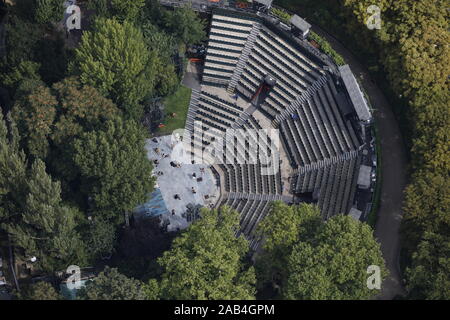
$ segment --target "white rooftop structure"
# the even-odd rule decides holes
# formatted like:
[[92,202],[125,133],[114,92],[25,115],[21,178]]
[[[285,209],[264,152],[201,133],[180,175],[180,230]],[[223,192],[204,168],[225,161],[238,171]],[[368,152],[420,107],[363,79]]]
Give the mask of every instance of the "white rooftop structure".
[[339,70],[341,74],[343,81],[351,100],[359,119],[362,121],[367,121],[371,120],[372,116],[368,105],[355,77],[350,68],[349,65],[339,66]]
[[371,176],[371,172],[372,168],[370,166],[362,165],[361,164],[359,171],[358,180],[357,185],[364,189],[368,189],[370,186]]
[[350,216],[356,220],[358,220],[359,221],[361,217],[362,213],[363,212],[354,207],[353,206],[350,210],[349,215]]
[[311,24],[310,24],[302,18],[295,14],[295,15],[292,16],[290,20],[291,24],[302,32],[304,36],[308,33],[311,27]]
[[267,7],[268,8],[270,8],[272,4],[273,0],[253,0],[253,1],[261,4]]

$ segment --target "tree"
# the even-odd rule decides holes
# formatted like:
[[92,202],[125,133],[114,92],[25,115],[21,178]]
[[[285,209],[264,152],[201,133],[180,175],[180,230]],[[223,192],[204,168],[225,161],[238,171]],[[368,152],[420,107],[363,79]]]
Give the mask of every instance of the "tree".
[[291,8],[301,8],[303,13],[309,12],[320,25],[331,31],[338,28],[342,31],[339,35],[341,41],[359,55],[360,59],[368,62],[370,70],[374,70],[381,86],[386,88],[387,95],[400,121],[406,144],[410,149],[412,173],[410,183],[405,190],[404,212],[402,222],[402,248],[408,270],[406,274],[407,286],[411,297],[436,299],[447,295],[443,287],[448,284],[449,275],[446,258],[448,241],[449,215],[450,207],[448,193],[449,167],[450,121],[448,104],[449,96],[450,53],[448,28],[449,14],[444,0],[433,1],[429,0],[417,1],[399,0],[395,1],[385,0],[376,2],[382,13],[382,30],[368,30],[364,25],[371,14],[366,11],[371,2],[367,0],[347,0],[343,1],[309,0],[302,1],[280,0]]
[[286,299],[330,299],[334,300],[349,299],[367,299],[374,295],[373,291],[367,288],[366,284],[368,276],[367,269],[370,265],[376,265],[380,267],[382,279],[386,274],[386,270],[379,245],[375,240],[370,227],[348,216],[338,215],[328,220],[314,237],[307,241],[301,241],[295,245],[288,259],[287,271],[289,275],[283,292]]
[[171,250],[165,252],[158,261],[163,269],[162,279],[160,285],[162,299],[254,299],[255,290],[254,285],[256,281],[253,268],[245,266],[244,259],[249,249],[247,240],[242,237],[236,237],[235,233],[239,227],[239,214],[227,207],[223,207],[218,210],[202,209],[201,218],[189,226],[187,230],[174,240]]
[[403,247],[412,253],[423,239],[423,234],[427,231],[433,233],[440,233],[445,234],[443,231],[450,229],[450,217],[448,213],[450,209],[450,186],[448,182],[448,177],[443,176],[435,172],[427,172],[419,171],[405,191],[405,205],[404,207],[405,213],[401,228],[402,233],[407,237],[407,241],[403,243]]
[[105,259],[110,258],[113,252],[116,239],[116,233],[115,226],[108,221],[105,220],[100,217],[98,217],[90,223],[88,227],[87,244],[88,251],[91,255],[93,257]]
[[88,31],[83,34],[81,45],[75,51],[75,63],[73,67],[75,73],[79,74],[82,83],[95,87],[108,96],[122,108],[129,117],[138,119],[142,111],[138,104],[144,97],[152,92],[155,82],[155,56],[154,52],[149,52],[141,32],[127,20],[122,24],[115,20],[100,18],[95,21],[94,31]]
[[91,281],[87,282],[86,286],[80,289],[77,293],[77,298],[81,300],[146,300],[147,296],[147,292],[144,284],[137,280],[129,278],[118,272],[117,268],[109,268],[108,266]]
[[450,246],[449,231],[447,226],[446,233],[441,234],[437,233],[425,232],[422,240],[419,244],[416,251],[413,253],[412,258],[411,266],[407,268],[406,273],[408,280],[408,288],[410,292],[410,298],[415,299],[450,300],[450,280],[449,276],[450,270]]
[[140,13],[140,12],[145,4],[145,0],[111,0],[112,13],[121,21],[127,20],[131,22],[135,21]]
[[26,61],[22,60],[17,66],[12,67],[12,69],[9,73],[1,74],[0,79],[5,86],[9,88],[12,92],[22,83],[26,80],[30,80],[39,81],[40,79],[39,72],[40,64],[32,61]]
[[339,215],[329,219],[326,223],[322,221],[320,212],[317,206],[303,203],[298,206],[289,206],[281,202],[274,202],[269,213],[258,226],[258,232],[263,238],[263,249],[256,261],[259,289],[271,284],[281,297],[288,299],[366,299],[374,292],[366,288],[367,268],[371,265],[379,265],[384,277],[386,273],[385,268],[379,245],[373,237],[372,231],[368,225],[357,221],[348,216]]
[[147,301],[148,300],[159,300],[160,293],[159,290],[159,285],[156,279],[150,279],[146,285],[144,287],[145,292]]
[[85,260],[84,247],[76,230],[75,218],[79,215],[77,210],[64,204],[61,199],[61,188],[59,182],[54,182],[45,170],[45,164],[39,159],[32,164],[31,169],[27,170],[27,165],[24,153],[20,151],[18,133],[13,121],[9,116],[9,131],[4,120],[0,121],[0,201],[2,205],[0,212],[0,228],[10,234],[15,246],[26,259],[34,256],[38,258],[38,266],[45,270],[50,271],[56,270],[73,261],[83,264]]
[[50,145],[64,149],[71,140],[83,132],[95,129],[104,121],[120,113],[119,109],[108,99],[102,96],[94,87],[84,86],[75,78],[67,78],[49,88],[43,85],[39,85],[33,88],[28,92],[20,88],[21,97],[16,102],[13,109],[13,114],[23,138],[22,144],[29,153],[37,157],[45,158],[48,154]]
[[147,196],[152,190],[154,180],[151,176],[152,166],[146,155],[145,146],[145,133],[140,125],[132,120],[125,120],[118,118],[106,122],[102,129],[90,132],[83,133],[80,138],[73,142],[74,152],[73,159],[80,172],[82,184],[81,191],[85,198],[91,197],[93,201],[93,210],[102,217],[118,223],[123,221],[125,212],[133,210],[138,204],[143,203],[147,200]]
[[63,204],[60,196],[61,190],[59,182],[53,182],[51,178],[45,171],[45,164],[40,160],[36,160],[32,166],[26,182],[25,188],[21,190],[23,194],[24,202],[17,205],[21,213],[11,213],[10,218],[2,227],[11,235],[16,247],[23,249],[24,257],[38,257],[38,266],[47,271],[54,271],[65,267],[75,260],[81,265],[85,263],[85,248],[76,230],[76,219],[79,213],[76,209]]
[[104,97],[93,87],[81,84],[76,78],[68,78],[63,81],[54,85],[52,88],[55,95],[59,102],[58,122],[54,124],[55,128],[52,135],[52,139],[55,144],[60,144],[67,141],[70,137],[77,137],[82,133],[88,131],[92,131],[105,121],[114,117],[120,114],[120,112],[111,100]]
[[7,116],[6,121],[3,120],[3,116],[0,112],[0,227],[2,227],[2,223],[3,223],[9,220],[11,215],[19,210],[18,204],[24,201],[21,192],[26,180],[26,163],[25,154],[19,148],[19,143],[20,137],[9,113]]
[[30,286],[29,291],[25,298],[27,300],[61,300],[62,298],[61,296],[50,283],[44,281],[40,281]]
[[110,0],[90,0],[88,3],[88,8],[95,11],[96,15],[100,17],[104,17],[106,18],[110,16],[110,9],[108,5],[109,1]]
[[310,239],[314,234],[322,223],[320,212],[317,206],[303,203],[297,206],[290,206],[281,201],[277,201],[272,203],[269,213],[261,222],[258,226],[257,232],[263,239],[263,250],[260,254],[257,260],[256,267],[258,279],[258,286],[261,288],[267,285],[271,285],[275,288],[279,288],[285,284],[288,275],[286,267],[288,258],[294,245],[298,243],[301,239]]
[[54,23],[59,22],[61,19],[62,21],[64,9],[62,0],[36,0],[35,16],[35,20],[39,23],[43,24],[52,22]]
[[6,59],[4,67],[17,67],[21,61],[35,61],[35,50],[39,41],[43,34],[43,28],[40,26],[24,19],[22,19],[16,15],[10,15],[6,24],[5,23],[6,35]]
[[145,40],[148,46],[157,56],[155,65],[157,77],[155,84],[155,96],[166,96],[174,92],[179,84],[180,80],[176,72],[174,62],[174,56],[177,51],[176,41],[172,35],[168,34],[149,22],[144,22],[141,27]]
[[168,96],[176,91],[180,83],[180,80],[175,70],[175,66],[172,64],[168,64],[158,63],[157,67],[158,73],[160,76],[157,81],[155,87],[155,92],[157,96],[162,97]]
[[403,94],[413,98],[416,90],[425,89],[431,92],[430,88],[448,90],[447,78],[450,73],[450,66],[448,62],[450,58],[450,49],[447,44],[450,40],[450,36],[448,32],[448,11],[441,9],[445,7],[445,1],[423,1],[412,3],[404,0],[392,2],[393,19],[390,31],[392,36],[390,41],[396,44],[393,49],[397,51],[392,57],[387,57],[385,62],[390,73],[390,78],[395,88]]
[[164,23],[166,28],[173,34],[182,42],[186,45],[189,45],[197,43],[205,39],[206,37],[205,27],[206,25],[205,21],[200,19],[190,6],[191,5],[187,5],[180,8],[175,8],[173,12],[167,11],[164,16]]
[[24,149],[30,154],[41,158],[45,158],[49,150],[48,139],[51,133],[52,127],[55,120],[57,107],[57,101],[51,93],[50,89],[44,86],[38,86],[32,93],[21,98],[13,107],[13,118],[17,121],[20,132],[22,136]]

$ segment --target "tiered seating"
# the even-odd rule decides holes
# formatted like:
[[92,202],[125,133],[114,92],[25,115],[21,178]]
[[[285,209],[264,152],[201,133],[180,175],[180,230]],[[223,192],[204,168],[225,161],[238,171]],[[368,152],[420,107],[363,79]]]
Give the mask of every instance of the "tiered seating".
[[216,84],[225,86],[229,82],[252,28],[254,21],[250,18],[243,17],[235,15],[214,14],[212,18],[206,59],[205,60],[203,75],[203,81],[212,84]]
[[220,166],[224,172],[225,178],[225,187],[227,192],[241,192],[249,194],[281,194],[282,191],[281,186],[281,177],[279,172],[273,175],[265,175],[261,174],[261,166],[252,164],[225,164]]
[[196,110],[194,119],[202,122],[203,136],[198,136],[201,132],[194,131],[194,136],[205,145],[209,145],[211,138],[222,138],[227,129],[229,129],[239,116],[242,111],[242,108],[230,102],[220,98],[205,91],[202,91],[198,102],[198,106]]
[[[204,84],[227,86],[232,78],[230,86],[249,98],[253,97],[266,76],[270,75],[276,80],[276,84],[259,108],[262,113],[275,120],[271,123],[280,130],[281,143],[294,170],[290,180],[290,190],[294,193],[310,193],[320,208],[325,219],[340,213],[347,213],[353,204],[356,188],[357,174],[360,164],[359,149],[361,142],[350,121],[343,116],[334,79],[315,62],[302,53],[302,49],[286,38],[255,23],[262,22],[257,18],[246,17],[236,13],[227,13],[221,10],[213,14],[203,75]],[[225,162],[218,166],[223,173],[224,199],[221,203],[228,205],[240,212],[241,231],[250,242],[251,248],[256,248],[260,240],[255,234],[256,226],[269,212],[271,201],[285,199],[280,168],[271,174],[265,174],[264,157],[279,165],[274,159],[280,154],[270,151],[270,141],[261,141],[254,130],[263,128],[252,114],[253,106],[245,110],[234,103],[211,94],[205,86],[196,100],[195,110],[190,113],[191,119],[201,120],[204,133],[192,133],[198,139],[191,144],[202,150],[212,146],[212,142],[225,141],[218,145],[223,150]],[[230,134],[231,128],[239,130],[236,135]],[[259,148],[257,153],[252,152],[255,147]],[[228,151],[233,157],[228,158]]]
[[238,90],[249,98],[254,94],[260,85],[264,76],[269,74],[277,80],[277,83],[262,107],[271,117],[275,117],[276,114],[284,109],[312,84],[312,83],[318,79],[323,71],[319,71],[318,66],[308,59],[300,54],[289,44],[271,32],[263,28],[260,33],[237,87]]
[[300,166],[336,156],[359,148],[359,142],[351,124],[344,119],[331,92],[334,85],[331,80],[308,100],[297,109],[295,114],[297,119],[288,118],[280,123],[280,130],[286,146],[288,147],[290,160]]
[[343,158],[339,161],[330,165],[307,171],[294,178],[293,184],[295,192],[300,193],[311,192],[318,195],[318,204],[325,219],[340,213],[347,213],[352,205],[356,188],[357,173],[360,165],[360,157],[354,156],[347,159]]

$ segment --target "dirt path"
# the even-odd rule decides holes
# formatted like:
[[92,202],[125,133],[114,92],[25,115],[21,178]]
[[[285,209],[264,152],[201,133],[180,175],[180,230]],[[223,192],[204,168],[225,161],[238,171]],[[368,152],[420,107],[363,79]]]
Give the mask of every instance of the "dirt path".
[[382,174],[381,197],[375,232],[376,239],[381,243],[381,247],[390,275],[383,283],[381,292],[377,299],[392,299],[397,295],[401,295],[405,293],[402,283],[402,277],[399,268],[399,256],[400,246],[399,231],[402,214],[402,205],[404,198],[403,191],[407,181],[406,169],[407,165],[406,153],[398,124],[390,106],[383,93],[371,79],[367,70],[339,41],[316,26],[312,29],[328,41],[337,52],[342,55],[364,87],[371,100],[372,105],[376,109],[374,115],[378,128],[378,138],[381,144],[382,160]]

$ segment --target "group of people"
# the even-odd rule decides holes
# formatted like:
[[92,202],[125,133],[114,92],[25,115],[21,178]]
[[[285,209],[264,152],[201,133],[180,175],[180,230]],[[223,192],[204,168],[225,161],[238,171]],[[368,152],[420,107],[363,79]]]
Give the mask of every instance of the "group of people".
[[[153,159],[154,164],[156,169],[162,159],[169,157],[169,154],[164,153],[160,146],[154,146],[153,150],[157,156],[157,159]],[[196,173],[197,172],[192,172],[192,174],[188,174],[189,177],[190,175],[194,181],[195,179],[198,183],[203,181],[203,174],[205,174],[205,167],[200,167],[199,170],[200,174]],[[181,168],[182,164],[177,161],[173,160],[169,162],[172,168]],[[152,138],[152,141],[157,144],[161,143],[163,141],[159,138],[154,137],[156,138]],[[197,186],[192,186],[191,189],[192,194],[198,194]],[[176,193],[172,196],[177,200],[182,200],[181,194]],[[173,150],[177,142],[173,142],[166,145],[172,150]],[[164,175],[164,171],[155,171],[155,176],[160,176]],[[203,196],[205,201],[216,196],[208,195],[208,194]],[[176,215],[176,209],[171,209],[171,215]],[[175,137],[176,141],[182,141],[182,137]],[[215,205],[211,202],[208,206],[212,208]]]

